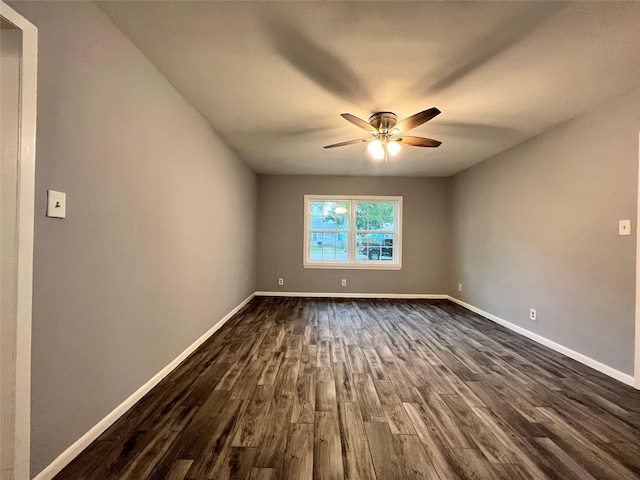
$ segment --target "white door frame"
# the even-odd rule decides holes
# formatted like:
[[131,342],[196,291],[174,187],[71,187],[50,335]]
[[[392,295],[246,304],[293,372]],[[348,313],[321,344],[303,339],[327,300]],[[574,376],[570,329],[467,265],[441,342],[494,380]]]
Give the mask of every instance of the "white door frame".
[[638,198],[637,207],[636,230],[636,287],[635,310],[635,367],[634,371],[635,383],[635,388],[640,390],[640,132],[638,136],[639,141],[638,146]]
[[15,445],[14,476],[16,480],[30,479],[30,431],[31,377],[31,337],[34,215],[35,176],[36,119],[37,69],[37,28],[6,4],[0,0],[0,15],[7,21],[22,31],[22,39],[18,139],[17,226],[17,263],[16,286],[16,370]]

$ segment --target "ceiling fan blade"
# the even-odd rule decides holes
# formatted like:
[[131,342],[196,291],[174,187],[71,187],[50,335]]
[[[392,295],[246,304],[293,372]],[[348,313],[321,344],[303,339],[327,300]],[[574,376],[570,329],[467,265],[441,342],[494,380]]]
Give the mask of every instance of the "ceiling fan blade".
[[415,114],[402,120],[395,125],[395,129],[398,129],[398,131],[406,131],[414,128],[432,119],[441,113],[440,109],[433,107],[426,110]]
[[344,113],[340,115],[348,121],[357,126],[363,129],[372,133],[377,133],[377,129],[370,124],[364,120],[351,114],[347,113]]
[[349,145],[366,142],[373,140],[374,139],[360,139],[356,140],[352,140],[324,146],[325,150],[327,148],[332,148]]
[[439,141],[427,138],[411,136],[403,136],[401,137],[397,137],[390,139],[393,141],[401,142],[401,143],[413,146],[426,147],[438,147],[442,143]]

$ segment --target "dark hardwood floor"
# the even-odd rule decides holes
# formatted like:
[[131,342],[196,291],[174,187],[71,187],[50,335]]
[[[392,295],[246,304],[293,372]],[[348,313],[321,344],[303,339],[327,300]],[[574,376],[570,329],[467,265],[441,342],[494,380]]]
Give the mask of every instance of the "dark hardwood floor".
[[365,300],[290,298],[255,298],[68,466],[55,479],[360,479],[635,479],[640,478],[640,392],[618,382],[444,300]]

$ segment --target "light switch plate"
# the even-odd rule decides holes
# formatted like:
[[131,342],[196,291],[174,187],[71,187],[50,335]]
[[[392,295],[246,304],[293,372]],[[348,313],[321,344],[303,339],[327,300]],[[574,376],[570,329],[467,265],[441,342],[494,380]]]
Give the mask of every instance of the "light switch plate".
[[51,190],[47,190],[47,212],[45,216],[55,218],[66,218],[66,193]]
[[631,235],[631,221],[629,220],[620,220],[619,223],[619,235]]

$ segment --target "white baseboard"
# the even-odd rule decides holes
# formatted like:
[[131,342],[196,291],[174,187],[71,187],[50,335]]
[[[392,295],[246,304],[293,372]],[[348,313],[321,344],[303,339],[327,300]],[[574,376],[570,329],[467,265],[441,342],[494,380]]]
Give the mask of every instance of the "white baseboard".
[[244,300],[172,361],[124,401],[79,439],[70,446],[34,478],[34,480],[50,480],[56,475],[135,404],[202,344],[255,296],[254,292]]
[[344,298],[369,298],[392,299],[449,299],[449,296],[445,294],[410,294],[376,293],[358,293],[328,292],[324,293],[314,292],[290,292],[256,291],[254,295],[259,296],[297,297],[305,297]]
[[505,327],[530,339],[596,370],[628,385],[633,386],[635,381],[633,376],[626,374],[557,343],[509,322],[501,318],[484,311],[474,306],[453,297],[449,296],[450,300],[467,309]]

